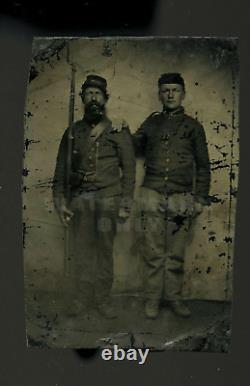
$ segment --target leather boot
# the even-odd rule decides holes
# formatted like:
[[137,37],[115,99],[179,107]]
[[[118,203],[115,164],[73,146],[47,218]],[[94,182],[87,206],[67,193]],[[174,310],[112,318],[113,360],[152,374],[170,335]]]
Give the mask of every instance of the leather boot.
[[183,301],[177,300],[178,301],[173,301],[169,303],[172,310],[176,315],[185,318],[187,318],[191,316],[191,312],[189,308],[187,306]]
[[160,300],[150,299],[146,301],[145,308],[145,313],[146,317],[152,319],[156,319],[159,314],[159,301]]
[[102,303],[98,303],[97,306],[97,308],[99,312],[101,315],[102,316],[107,319],[113,319],[117,317],[117,314],[115,310],[114,305],[111,303],[112,302],[107,300]]

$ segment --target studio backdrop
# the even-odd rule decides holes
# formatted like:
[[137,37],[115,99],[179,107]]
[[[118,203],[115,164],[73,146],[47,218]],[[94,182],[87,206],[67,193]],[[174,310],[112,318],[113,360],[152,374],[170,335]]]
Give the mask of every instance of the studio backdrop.
[[[106,37],[108,38],[34,39],[25,115],[24,162],[23,182],[24,260],[28,330],[33,340],[48,342],[47,337],[42,338],[38,327],[34,328],[39,312],[39,301],[44,302],[44,295],[50,305],[56,298],[53,294],[60,293],[67,297],[67,286],[65,278],[65,233],[53,203],[52,186],[57,154],[61,139],[69,123],[69,107],[73,65],[75,70],[74,121],[81,120],[84,111],[79,93],[87,75],[98,74],[106,79],[109,98],[107,105],[107,113],[110,119],[118,122],[126,119],[131,133],[135,133],[145,119],[153,113],[163,111],[158,96],[158,79],[162,73],[180,73],[185,80],[186,94],[183,104],[186,113],[201,123],[205,131],[210,161],[211,176],[210,203],[193,222],[185,255],[184,283],[182,293],[183,299],[188,300],[231,302],[233,296],[232,275],[233,271],[235,224],[239,163],[238,102],[238,64],[237,41],[233,39],[199,38],[122,38]],[[140,157],[136,164],[136,184],[131,216],[126,224],[118,224],[113,250],[114,274],[112,294],[119,297],[140,297],[143,293],[143,265],[140,252],[141,237],[138,204],[145,168],[144,158]],[[78,346],[75,342],[69,341],[68,346]]]

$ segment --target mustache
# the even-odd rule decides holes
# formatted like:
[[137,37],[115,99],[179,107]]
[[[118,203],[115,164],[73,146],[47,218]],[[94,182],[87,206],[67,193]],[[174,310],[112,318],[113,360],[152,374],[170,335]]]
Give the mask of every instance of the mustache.
[[97,107],[101,109],[102,108],[104,107],[98,102],[96,101],[91,101],[85,105],[85,108]]

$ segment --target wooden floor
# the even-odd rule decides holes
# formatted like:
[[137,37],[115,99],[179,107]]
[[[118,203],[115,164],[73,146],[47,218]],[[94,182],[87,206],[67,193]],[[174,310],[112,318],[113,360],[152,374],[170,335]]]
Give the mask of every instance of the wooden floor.
[[150,348],[154,350],[208,351],[219,352],[228,352],[230,343],[231,303],[207,301],[189,301],[188,304],[192,312],[191,318],[185,319],[175,316],[166,305],[161,307],[159,317],[155,320],[148,320],[144,314],[144,302],[140,296],[114,295],[113,301],[117,315],[116,319],[108,320],[101,316],[93,304],[83,306],[77,316],[69,316],[68,307],[65,303],[65,295],[54,292],[37,291],[33,293],[31,291],[26,297],[26,323],[27,339],[29,347],[74,348],[79,349],[111,347],[116,344],[124,348],[132,347],[137,348]]

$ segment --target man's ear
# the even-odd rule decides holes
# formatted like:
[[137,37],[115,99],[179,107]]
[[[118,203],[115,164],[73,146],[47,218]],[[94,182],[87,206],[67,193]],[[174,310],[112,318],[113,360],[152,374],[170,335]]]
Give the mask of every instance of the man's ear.
[[82,103],[84,103],[84,94],[81,92],[80,91],[79,95],[81,99]]

